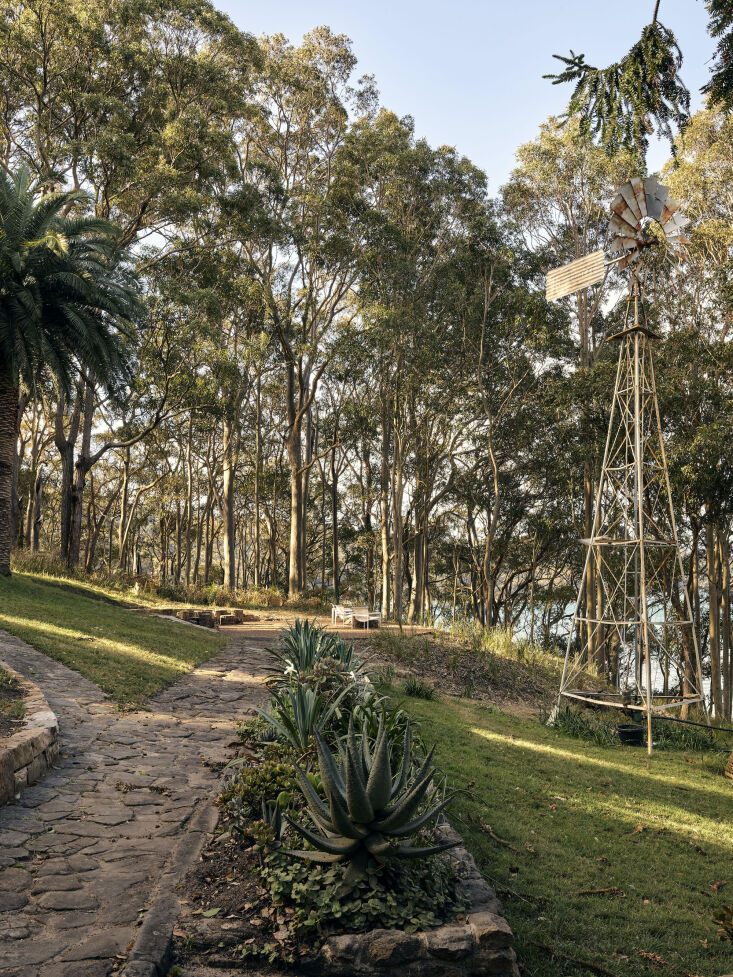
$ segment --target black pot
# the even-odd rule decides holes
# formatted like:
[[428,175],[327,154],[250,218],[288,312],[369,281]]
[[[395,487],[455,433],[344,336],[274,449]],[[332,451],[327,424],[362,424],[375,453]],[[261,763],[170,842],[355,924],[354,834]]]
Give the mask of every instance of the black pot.
[[621,724],[617,726],[618,735],[621,743],[628,745],[643,745],[644,728],[640,725],[631,723],[629,724]]

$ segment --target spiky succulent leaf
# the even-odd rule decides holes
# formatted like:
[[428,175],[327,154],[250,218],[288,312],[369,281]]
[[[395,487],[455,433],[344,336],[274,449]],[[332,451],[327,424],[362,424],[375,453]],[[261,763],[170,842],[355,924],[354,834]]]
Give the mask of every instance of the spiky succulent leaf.
[[390,829],[390,834],[396,837],[406,837],[415,833],[425,825],[436,819],[439,815],[456,795],[453,793],[439,804],[425,812],[413,820],[408,822],[401,827]]
[[330,814],[331,822],[335,830],[346,838],[359,839],[365,838],[369,833],[369,829],[355,822],[351,819],[347,810],[337,794],[332,794],[329,799],[330,801]]
[[346,788],[341,773],[336,765],[333,756],[320,731],[316,731],[315,739],[320,772],[323,786],[327,799],[333,794],[338,794],[342,801],[346,802]]
[[378,812],[383,810],[389,802],[391,796],[392,782],[390,759],[390,746],[383,722],[380,726],[379,733],[366,786],[367,795],[374,811]]
[[402,761],[400,775],[394,782],[389,800],[394,800],[404,789],[408,780],[411,762],[411,731],[409,719],[408,718],[404,736]]
[[332,853],[300,849],[279,849],[282,853],[310,861],[324,864],[344,861],[347,856],[341,854],[337,855]]
[[444,843],[423,847],[401,846],[396,846],[391,849],[391,854],[397,857],[408,858],[416,858],[425,857],[443,852],[456,847],[461,844],[460,840]]
[[360,824],[370,824],[374,819],[374,811],[366,791],[361,762],[361,756],[357,747],[352,718],[347,736],[345,777],[346,783],[346,802],[350,817]]
[[296,776],[310,813],[315,823],[327,834],[332,834],[337,833],[332,822],[329,809],[324,803],[307,777],[299,767],[295,764]]
[[402,827],[413,815],[418,808],[432,781],[435,770],[430,770],[425,775],[422,780],[418,781],[415,786],[404,795],[389,812],[385,812],[385,817],[378,822],[378,829],[382,831],[391,831],[396,828]]
[[354,853],[362,846],[359,840],[335,837],[327,838],[314,832],[285,815],[285,820],[319,851],[344,856]]

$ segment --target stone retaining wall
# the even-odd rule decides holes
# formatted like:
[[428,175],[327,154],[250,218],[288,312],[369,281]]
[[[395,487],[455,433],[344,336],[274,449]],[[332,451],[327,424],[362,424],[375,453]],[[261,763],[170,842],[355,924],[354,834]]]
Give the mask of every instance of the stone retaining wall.
[[0,746],[0,804],[6,803],[27,786],[37,781],[56,760],[59,752],[57,718],[38,687],[5,664],[0,662],[3,668],[17,678],[27,692],[23,701],[25,709],[24,725]]
[[[472,975],[503,975],[507,977],[519,977],[512,932],[503,914],[502,907],[494,891],[480,874],[473,858],[464,846],[460,845],[450,853],[458,862],[459,888],[467,899],[469,907],[465,922],[447,924],[423,933],[408,934],[400,930],[374,930],[360,934],[348,934],[327,939],[315,963],[315,971],[330,977],[385,977],[391,975],[402,977],[468,977]],[[461,839],[447,824],[435,832],[440,840],[453,841]]]

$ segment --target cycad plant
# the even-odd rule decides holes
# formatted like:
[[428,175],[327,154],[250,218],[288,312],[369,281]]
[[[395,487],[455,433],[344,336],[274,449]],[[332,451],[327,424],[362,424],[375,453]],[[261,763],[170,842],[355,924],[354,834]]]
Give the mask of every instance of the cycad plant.
[[125,257],[118,249],[118,230],[106,220],[80,215],[88,197],[76,191],[48,191],[49,183],[32,179],[28,169],[22,166],[14,176],[0,169],[0,575],[9,575],[12,519],[11,481],[17,434],[19,387],[21,380],[32,388],[42,369],[47,368],[60,388],[68,392],[80,370],[103,387],[113,388],[123,374],[124,358],[118,332],[137,317],[140,307],[135,287],[125,270]]
[[370,864],[382,864],[390,857],[409,858],[424,858],[454,847],[452,843],[421,846],[410,845],[406,840],[434,821],[452,798],[453,793],[434,805],[432,784],[435,772],[432,762],[434,746],[416,773],[412,773],[411,734],[409,724],[406,729],[401,763],[396,773],[392,771],[390,743],[385,724],[381,722],[376,741],[372,743],[366,735],[357,738],[352,721],[344,745],[339,744],[339,758],[335,758],[321,735],[315,734],[321,780],[326,799],[325,803],[303,770],[296,765],[297,776],[316,830],[286,818],[289,824],[309,842],[315,850],[287,850],[288,854],[317,862],[346,862],[344,884],[349,887],[365,876]]

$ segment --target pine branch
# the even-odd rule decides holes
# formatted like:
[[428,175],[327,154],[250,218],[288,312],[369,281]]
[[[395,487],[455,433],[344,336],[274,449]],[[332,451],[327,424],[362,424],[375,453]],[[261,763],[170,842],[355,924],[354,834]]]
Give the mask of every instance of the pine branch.
[[690,94],[678,73],[682,63],[682,54],[673,33],[656,20],[644,28],[640,39],[622,60],[602,69],[591,66],[585,60],[585,55],[570,51],[570,56],[552,55],[566,66],[560,73],[545,75],[553,84],[576,83],[568,107],[568,116],[579,115],[581,122],[581,131],[599,139],[609,155],[613,155],[621,148],[638,151],[644,157],[648,149],[649,136],[655,129],[670,142],[674,154],[674,128],[683,129],[689,118]]

